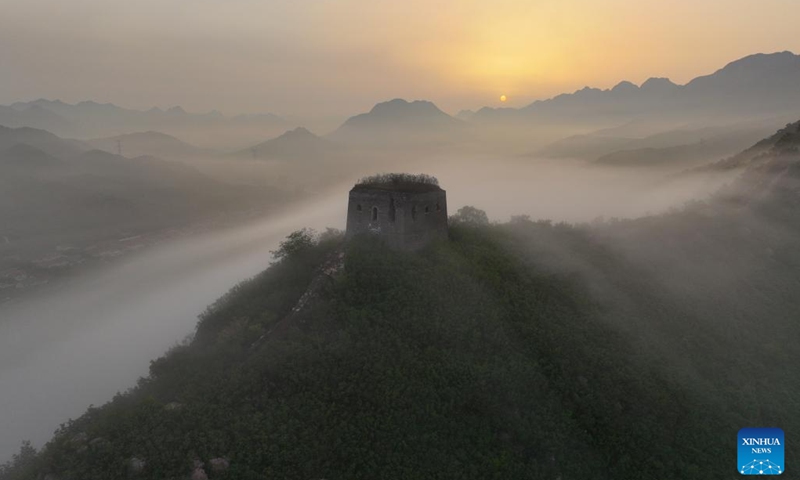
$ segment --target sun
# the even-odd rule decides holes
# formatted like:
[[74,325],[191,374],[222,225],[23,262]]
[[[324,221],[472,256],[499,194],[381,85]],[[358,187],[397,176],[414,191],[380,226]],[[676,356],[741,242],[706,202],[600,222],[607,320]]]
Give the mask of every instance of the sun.
[[504,94],[503,93],[500,97],[500,101],[502,102],[506,102],[507,100],[507,96]]

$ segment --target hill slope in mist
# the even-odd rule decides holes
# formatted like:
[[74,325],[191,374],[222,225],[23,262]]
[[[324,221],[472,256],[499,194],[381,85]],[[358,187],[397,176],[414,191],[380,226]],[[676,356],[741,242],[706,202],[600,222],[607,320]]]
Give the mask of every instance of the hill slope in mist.
[[[141,235],[178,231],[200,222],[218,221],[224,216],[231,219],[266,211],[286,198],[273,189],[229,185],[212,179],[190,166],[149,156],[128,158],[92,148],[86,143],[60,138],[48,132],[29,128],[7,129],[0,126],[0,302],[30,286],[40,284],[93,260],[101,261],[118,256],[123,252],[142,247],[149,242]],[[137,236],[135,241],[127,243],[121,240]]]
[[6,150],[18,144],[24,144],[38,149],[50,155],[62,158],[68,158],[73,157],[93,149],[91,145],[80,141],[62,138],[44,130],[27,127],[11,128],[0,126],[0,151]]
[[[92,214],[102,212],[103,219],[96,220],[98,225],[123,225],[137,218],[165,219],[179,212],[200,214],[204,211],[224,209],[252,194],[252,201],[261,198],[256,191],[248,192],[213,180],[193,168],[180,163],[161,160],[151,156],[125,157],[94,149],[82,142],[62,139],[48,132],[28,128],[6,129],[0,127],[0,193],[3,215],[2,229],[8,235],[23,241],[28,240],[29,228],[22,225],[38,226],[39,234],[58,234],[54,225],[72,222],[87,228],[93,222],[85,223]],[[34,205],[48,209],[44,212]]]
[[[39,454],[27,447],[0,475],[3,480],[37,478],[50,474],[63,478],[278,478],[554,478],[641,479],[643,472],[668,472],[668,477],[694,479],[729,478],[736,459],[735,432],[747,425],[778,425],[791,437],[800,433],[796,410],[800,378],[791,371],[799,363],[796,284],[800,283],[799,155],[790,148],[745,171],[737,181],[714,197],[659,216],[574,226],[516,217],[503,226],[475,223],[456,213],[449,240],[414,254],[393,252],[367,237],[346,244],[330,233],[316,243],[302,233],[282,245],[279,262],[218,300],[202,315],[194,338],[151,364],[150,375],[129,392],[65,425]],[[787,458],[797,456],[798,448],[790,443]]]
[[706,169],[734,169],[747,167],[752,165],[767,162],[777,157],[786,156],[790,157],[798,152],[800,148],[800,121],[788,124],[773,135],[758,142],[754,145],[740,153],[729,158],[715,163]]
[[111,153],[117,153],[120,148],[126,157],[152,156],[170,159],[185,159],[190,160],[196,158],[213,155],[212,151],[200,148],[183,141],[173,136],[153,131],[148,131],[119,135],[110,137],[95,139],[86,142],[93,147]]
[[590,133],[570,136],[546,145],[530,156],[540,156],[552,158],[569,158],[591,161],[599,165],[628,166],[647,166],[685,168],[706,163],[740,153],[772,132],[786,121],[784,118],[772,118],[752,120],[710,126],[686,125],[664,129],[644,136],[624,136],[619,134],[630,131],[631,125],[625,125],[612,129],[603,129]]
[[282,160],[315,161],[343,153],[343,147],[337,143],[318,136],[303,127],[299,127],[285,132],[279,136],[235,153],[234,155],[244,158],[252,158],[258,160]]

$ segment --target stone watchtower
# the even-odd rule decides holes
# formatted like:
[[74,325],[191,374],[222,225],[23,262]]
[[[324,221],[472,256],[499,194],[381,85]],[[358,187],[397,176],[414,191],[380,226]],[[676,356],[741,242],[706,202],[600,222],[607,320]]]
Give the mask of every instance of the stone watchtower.
[[350,190],[347,219],[346,237],[350,238],[355,235],[365,233],[377,235],[383,238],[390,247],[403,250],[417,250],[435,239],[448,239],[446,192],[438,186],[438,181],[433,177],[425,175],[395,174],[383,174],[362,179]]

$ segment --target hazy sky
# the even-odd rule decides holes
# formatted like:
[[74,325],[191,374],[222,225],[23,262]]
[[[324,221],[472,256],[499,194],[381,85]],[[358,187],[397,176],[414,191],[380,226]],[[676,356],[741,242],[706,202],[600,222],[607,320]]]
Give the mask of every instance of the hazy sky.
[[181,105],[189,111],[260,112],[306,115],[341,115],[364,111],[378,101],[394,98],[429,99],[454,114],[458,109],[499,105],[499,95],[508,94],[508,106],[521,106],[535,100],[588,85],[606,88],[625,78],[638,84],[651,76],[666,76],[679,83],[720,68],[728,62],[751,53],[790,50],[800,52],[796,0],[491,0],[0,0],[0,104],[43,97],[73,102],[90,98],[136,108]]

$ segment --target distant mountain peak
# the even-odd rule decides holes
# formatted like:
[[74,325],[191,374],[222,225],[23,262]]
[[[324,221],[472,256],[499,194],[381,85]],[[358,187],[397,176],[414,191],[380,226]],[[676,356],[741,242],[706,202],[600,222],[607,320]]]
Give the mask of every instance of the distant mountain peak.
[[449,123],[461,123],[461,121],[454,118],[441,110],[433,102],[422,100],[409,101],[397,98],[392,100],[376,104],[369,112],[352,117],[345,122],[342,126],[365,125],[370,124],[371,126],[375,122],[413,121],[420,120],[430,120]]
[[292,143],[299,143],[310,142],[317,143],[326,141],[304,127],[300,126],[293,129],[288,130],[279,136],[262,143],[260,147],[269,144],[277,144],[281,143],[285,144]]
[[280,137],[308,137],[319,138],[319,137],[304,127],[297,127],[287,131],[283,133]]
[[306,160],[325,157],[338,152],[341,147],[336,143],[318,136],[304,127],[298,127],[286,131],[281,135],[244,150],[237,152],[237,156],[253,156],[257,158],[289,159],[296,160]]
[[422,114],[426,113],[431,114],[446,114],[439,109],[436,105],[429,101],[421,100],[408,101],[400,98],[397,98],[389,101],[376,104],[370,111],[371,114],[388,114],[401,113]]
[[374,144],[396,144],[423,143],[434,144],[444,142],[462,130],[467,123],[451,116],[441,110],[433,102],[422,100],[409,101],[397,98],[392,100],[376,104],[369,112],[350,117],[329,137],[339,141]]
[[629,81],[621,81],[610,90],[613,92],[618,93],[622,93],[634,91],[638,91],[640,89],[636,85]]
[[650,77],[639,87],[643,90],[657,90],[672,89],[678,87],[678,85],[672,82],[669,78],[661,77]]
[[172,114],[185,115],[187,112],[180,106],[175,106],[168,108],[165,113]]

